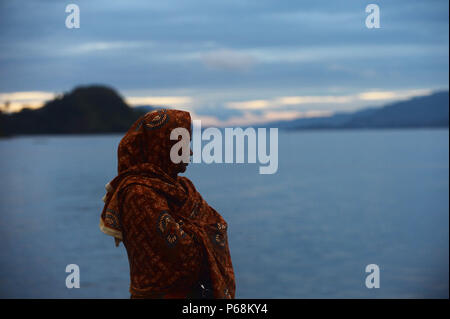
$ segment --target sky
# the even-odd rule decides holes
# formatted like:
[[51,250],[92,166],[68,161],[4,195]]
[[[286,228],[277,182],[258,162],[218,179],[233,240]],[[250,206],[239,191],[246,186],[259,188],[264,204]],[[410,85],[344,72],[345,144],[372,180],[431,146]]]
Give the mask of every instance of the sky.
[[[430,93],[437,90],[449,90],[449,2],[442,0],[361,0],[306,1],[262,0],[190,1],[85,0],[71,1],[49,0],[32,1],[2,0],[0,4],[0,105],[9,102],[9,110],[16,111],[25,106],[38,107],[58,94],[71,91],[74,87],[95,84],[107,85],[117,90],[130,105],[157,105],[189,110],[194,117],[212,125],[245,124],[303,117],[326,116],[338,112],[384,105],[390,102]],[[365,8],[372,2],[380,7],[380,28],[367,29]],[[80,28],[68,29],[65,24],[68,14],[64,11],[69,3],[78,4],[80,11]]]

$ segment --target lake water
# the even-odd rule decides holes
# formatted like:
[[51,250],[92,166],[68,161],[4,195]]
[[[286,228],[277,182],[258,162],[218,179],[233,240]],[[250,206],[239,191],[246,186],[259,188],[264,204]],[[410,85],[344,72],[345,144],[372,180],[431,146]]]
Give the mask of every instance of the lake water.
[[[206,200],[223,215],[229,225],[229,241],[235,273],[238,298],[407,298],[430,297],[449,298],[449,130],[320,131],[312,132],[279,132],[279,171],[273,175],[259,175],[257,164],[192,164],[186,173]],[[0,298],[128,298],[129,268],[124,247],[115,248],[112,238],[101,233],[98,227],[99,217],[103,204],[104,186],[116,173],[116,151],[120,135],[98,135],[94,136],[46,136],[20,137],[0,140],[0,263]],[[79,264],[81,275],[81,289],[66,289],[67,264]],[[377,264],[380,269],[380,289],[367,289],[365,283],[367,264]]]

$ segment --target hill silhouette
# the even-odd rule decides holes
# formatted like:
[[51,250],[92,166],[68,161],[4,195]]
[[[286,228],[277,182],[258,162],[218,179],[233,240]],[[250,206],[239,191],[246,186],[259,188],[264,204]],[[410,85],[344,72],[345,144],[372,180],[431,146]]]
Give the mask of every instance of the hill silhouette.
[[345,125],[352,128],[370,128],[411,127],[442,127],[449,126],[449,92],[438,92],[427,96],[417,97],[408,100],[394,103],[380,108],[374,109],[368,113],[355,113],[352,117]]
[[16,113],[0,115],[0,129],[4,135],[25,134],[69,134],[102,133],[125,132],[136,119],[146,111],[141,110],[136,110],[128,106],[121,97],[114,89],[103,86],[88,86],[86,87],[78,87],[66,94],[46,103],[43,107],[35,110],[28,109],[24,109]]
[[392,103],[382,107],[368,108],[354,112],[347,112],[337,113],[328,117],[304,118],[288,121],[281,121],[269,123],[264,126],[269,127],[278,127],[288,129],[361,129],[366,128],[370,129],[393,128],[410,128],[433,127],[449,127],[449,91],[442,91],[426,96],[415,97],[411,99]]

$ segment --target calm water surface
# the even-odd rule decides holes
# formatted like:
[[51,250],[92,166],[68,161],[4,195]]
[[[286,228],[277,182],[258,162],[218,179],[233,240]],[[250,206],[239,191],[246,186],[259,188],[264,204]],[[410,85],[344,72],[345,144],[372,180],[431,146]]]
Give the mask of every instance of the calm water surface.
[[[279,171],[273,175],[258,175],[258,165],[192,164],[187,173],[207,201],[222,214],[229,224],[229,240],[236,277],[237,298],[386,298],[449,297],[449,130],[386,130],[382,131],[363,131],[279,132]],[[120,135],[92,136],[41,136],[0,139],[0,264],[0,297],[41,298],[128,298],[129,268],[124,247],[115,248],[112,238],[100,233],[98,226],[105,184],[116,175],[116,151]],[[365,286],[365,266],[374,263],[380,266],[381,273],[381,288],[368,290]],[[66,264],[79,264],[81,272],[81,289],[65,288]]]

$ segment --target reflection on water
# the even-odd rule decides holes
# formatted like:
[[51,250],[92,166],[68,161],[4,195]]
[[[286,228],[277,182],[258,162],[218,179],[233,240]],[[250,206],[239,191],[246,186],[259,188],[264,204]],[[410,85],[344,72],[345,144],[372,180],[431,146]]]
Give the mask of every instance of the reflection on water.
[[[237,284],[237,297],[244,298],[376,297],[448,297],[449,149],[449,130],[406,130],[401,131],[293,132],[280,134],[278,174],[259,176],[257,164],[192,164],[187,173],[207,201],[223,215],[229,224],[229,238]],[[0,297],[75,298],[128,298],[128,263],[124,246],[115,249],[113,239],[102,234],[97,227],[106,183],[116,175],[116,150],[120,135],[98,136],[59,136],[19,137],[0,140],[0,202],[1,258]],[[65,286],[65,266],[72,263],[79,264],[81,272],[81,288],[68,290]],[[365,286],[365,266],[372,263],[379,264],[381,271],[381,288],[369,290]]]

